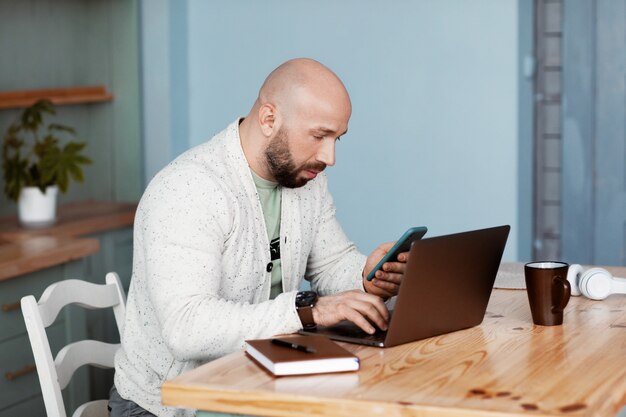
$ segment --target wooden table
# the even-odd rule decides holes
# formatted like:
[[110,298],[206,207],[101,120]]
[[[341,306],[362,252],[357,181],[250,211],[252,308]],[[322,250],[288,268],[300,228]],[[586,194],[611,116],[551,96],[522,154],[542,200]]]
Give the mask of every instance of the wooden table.
[[[193,370],[165,383],[162,388],[162,401],[166,405],[221,412],[268,416],[420,416],[615,416],[626,404],[626,296],[614,295],[603,301],[591,301],[581,297],[572,297],[566,309],[563,326],[545,327],[533,326],[525,290],[494,290],[482,326],[386,349],[342,344],[361,358],[361,370],[353,373],[274,378],[262,370],[242,352],[234,353]],[[626,277],[626,268],[612,268],[613,273]]]

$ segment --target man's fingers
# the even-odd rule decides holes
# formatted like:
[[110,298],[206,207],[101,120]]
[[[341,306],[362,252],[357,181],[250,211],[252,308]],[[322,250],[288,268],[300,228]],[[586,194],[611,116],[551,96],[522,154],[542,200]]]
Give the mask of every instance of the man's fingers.
[[352,310],[349,314],[348,312],[346,319],[347,319],[359,327],[364,331],[369,334],[375,333],[375,328],[360,314],[356,310]]
[[406,263],[400,262],[387,262],[383,264],[383,268],[382,268],[384,272],[394,272],[402,274],[405,272],[406,268]]
[[349,306],[365,313],[376,310],[380,315],[387,319],[388,315],[388,311],[382,299],[378,296],[359,291],[349,291],[345,293],[346,299],[346,304]]
[[378,306],[358,300],[352,300],[351,307],[351,311],[346,312],[346,318],[360,327],[365,331],[372,334],[375,330],[365,318],[374,323],[379,328],[385,331],[387,327],[388,313],[385,306],[384,310],[384,316],[380,310],[379,312]]
[[372,334],[376,333],[376,329],[366,319],[355,310],[352,310],[348,315],[347,319],[361,328],[365,333]]
[[396,283],[385,280],[375,279],[372,282],[375,286],[385,291],[386,291],[392,296],[398,292],[399,288],[399,283]]
[[380,271],[375,274],[375,279],[379,280],[380,281],[385,281],[393,283],[399,285],[402,281],[403,277],[403,273],[396,273],[384,272]]
[[409,252],[403,252],[398,255],[397,258],[399,262],[407,262],[409,258]]
[[329,296],[321,297],[313,309],[313,316],[316,323],[322,325],[330,325],[335,324],[342,320],[350,320],[365,331],[371,334],[375,331],[370,322],[382,329],[386,329],[389,318],[389,313],[382,299],[378,296],[355,290]]
[[[397,294],[397,290],[394,293],[394,285],[396,289],[400,286],[390,283],[386,281],[375,278],[371,281],[370,280],[371,285],[368,291],[369,291],[385,300],[392,297]],[[377,292],[371,292],[375,288]]]

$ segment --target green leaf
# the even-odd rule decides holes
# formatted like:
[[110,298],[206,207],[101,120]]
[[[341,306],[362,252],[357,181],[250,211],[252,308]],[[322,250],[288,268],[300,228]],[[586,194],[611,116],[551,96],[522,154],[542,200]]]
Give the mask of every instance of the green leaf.
[[81,155],[77,155],[75,160],[76,160],[77,163],[82,164],[92,164],[92,160],[89,158]]
[[57,114],[51,101],[43,98],[24,110],[21,116],[21,124],[23,128],[34,133],[38,131],[43,124],[43,113]]
[[79,167],[78,165],[68,165],[68,170],[72,178],[73,179],[78,182],[82,183],[84,180],[84,175],[82,171]]
[[18,134],[20,130],[19,126],[15,124],[10,125],[5,134],[4,139],[3,147],[4,151],[8,151],[8,148],[13,148],[11,149],[19,150],[20,147],[24,145],[24,141],[19,138]]
[[65,145],[64,152],[77,153],[86,147],[86,143],[69,142]]
[[53,152],[56,150],[60,150],[58,145],[60,140],[51,135],[46,135],[42,141],[38,142],[37,141],[33,147],[33,150],[37,157],[41,159],[45,154]]
[[65,132],[69,133],[73,135],[76,135],[76,130],[73,128],[65,125],[53,123],[52,123],[48,125],[48,131],[50,132],[54,131]]
[[17,201],[21,190],[24,185],[28,183],[29,178],[28,171],[28,160],[20,158],[19,153],[10,159],[5,159],[4,162],[3,168],[5,180],[5,185],[4,190],[6,195],[12,200]]
[[57,148],[51,150],[42,157],[40,165],[43,182],[53,181],[58,185],[61,192],[67,192],[70,177],[79,182],[84,181],[84,176],[81,165],[91,163],[90,159],[78,153],[85,147],[84,143],[69,142],[61,150]]
[[65,171],[59,171],[58,176],[57,174],[56,182],[61,192],[63,193],[67,192],[69,185],[69,180],[66,169]]

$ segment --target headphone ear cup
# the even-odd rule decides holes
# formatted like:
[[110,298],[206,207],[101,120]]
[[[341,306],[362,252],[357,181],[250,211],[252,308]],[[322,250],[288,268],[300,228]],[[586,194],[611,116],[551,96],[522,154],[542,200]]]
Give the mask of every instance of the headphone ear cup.
[[571,296],[580,296],[581,294],[579,287],[579,283],[580,277],[583,272],[583,268],[579,263],[570,265],[568,270],[567,279],[570,283],[571,289]]
[[612,275],[607,271],[601,268],[591,268],[582,274],[579,280],[579,288],[581,293],[588,298],[595,300],[603,300],[611,294],[611,285]]

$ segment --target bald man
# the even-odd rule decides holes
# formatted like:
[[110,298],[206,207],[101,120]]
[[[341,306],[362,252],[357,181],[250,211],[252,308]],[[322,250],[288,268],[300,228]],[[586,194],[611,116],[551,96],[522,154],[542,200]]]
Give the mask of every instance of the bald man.
[[[309,59],[296,59],[284,63],[267,77],[249,114],[237,120],[207,142],[185,152],[154,177],[140,201],[135,218],[133,273],[126,310],[126,319],[121,348],[116,356],[116,374],[109,404],[111,416],[133,415],[192,416],[192,411],[161,406],[159,389],[162,383],[205,362],[244,348],[246,339],[265,338],[319,325],[331,325],[347,318],[369,333],[376,331],[370,322],[385,331],[389,315],[383,300],[396,294],[403,275],[408,254],[402,254],[397,262],[387,263],[372,282],[363,279],[393,244],[382,244],[368,258],[359,253],[345,235],[337,221],[324,169],[335,164],[335,144],[348,128],[351,111],[350,98],[341,80],[324,65]],[[299,291],[303,277],[310,282],[312,291]]]

